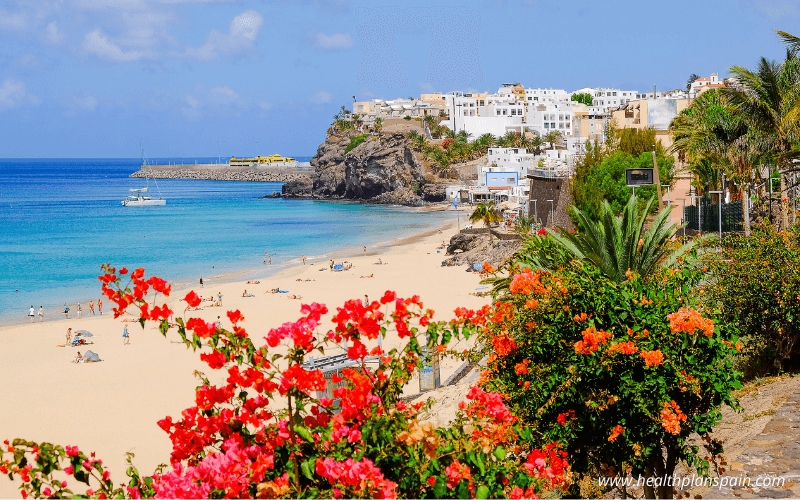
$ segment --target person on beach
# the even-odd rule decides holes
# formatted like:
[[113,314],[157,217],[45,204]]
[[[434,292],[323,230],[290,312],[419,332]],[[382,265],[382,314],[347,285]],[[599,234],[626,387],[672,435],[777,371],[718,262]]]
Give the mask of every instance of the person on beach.
[[72,337],[72,328],[68,328],[66,335],[66,345],[68,345],[71,343]]
[[215,324],[215,327],[218,329],[222,328],[221,327],[221,320],[219,315]]
[[78,303],[77,306],[77,318],[82,318],[82,308],[80,303]]
[[202,288],[203,286],[203,279],[201,275],[199,282],[201,286]]
[[221,306],[222,296],[221,292],[218,292],[218,305]]
[[94,303],[93,300],[90,300],[89,307],[90,307],[90,311],[92,315],[95,315],[94,307]]
[[31,304],[29,311],[29,317],[31,318],[31,322],[34,323],[35,321],[34,307]]
[[65,318],[68,319],[69,307],[64,302],[64,310]]
[[271,256],[268,256],[268,261],[271,266]]
[[77,352],[76,359],[75,357],[74,363],[79,363],[81,362],[82,358],[81,352]]
[[124,325],[123,335],[123,345],[129,345],[130,343],[130,338],[129,333],[127,329],[127,325]]
[[39,309],[38,314],[40,319],[40,323],[43,322],[44,311],[43,310],[43,305],[41,305]]
[[365,306],[369,305],[369,301],[368,296],[369,295],[365,294],[364,299],[364,304]]
[[101,316],[102,314],[102,300],[100,297],[98,300],[98,311]]
[[366,246],[363,247],[364,254],[366,257]]
[[263,264],[266,265],[266,258],[263,259]]
[[306,262],[306,256],[303,254],[301,257],[303,264],[304,266]]

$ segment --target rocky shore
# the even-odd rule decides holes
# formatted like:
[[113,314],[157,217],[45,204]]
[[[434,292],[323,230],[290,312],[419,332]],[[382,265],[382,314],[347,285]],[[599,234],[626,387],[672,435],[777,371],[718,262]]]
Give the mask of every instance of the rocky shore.
[[404,135],[400,133],[368,136],[347,151],[357,134],[352,131],[328,136],[309,164],[315,169],[310,178],[291,181],[283,186],[282,195],[287,198],[297,198],[357,200],[378,204],[393,204],[409,206],[421,206],[446,200],[444,182],[437,182],[424,172],[423,167],[415,158]]

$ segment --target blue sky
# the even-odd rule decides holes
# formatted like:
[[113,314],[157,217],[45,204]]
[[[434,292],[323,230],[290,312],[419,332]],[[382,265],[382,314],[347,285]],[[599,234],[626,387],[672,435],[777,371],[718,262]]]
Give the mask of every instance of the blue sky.
[[399,3],[353,0],[0,0],[0,157],[138,157],[141,137],[149,157],[214,156],[269,154],[313,156],[338,108],[359,99],[407,97],[430,91],[495,91],[502,82],[521,82],[527,86],[575,89],[591,86],[621,87],[628,90],[683,88],[690,73],[727,75],[730,65],[754,66],[761,56],[779,60],[785,51],[772,30],[777,28],[800,35],[800,0],[706,0],[699,2],[644,2],[640,0],[484,0],[442,3],[437,6],[414,0]]

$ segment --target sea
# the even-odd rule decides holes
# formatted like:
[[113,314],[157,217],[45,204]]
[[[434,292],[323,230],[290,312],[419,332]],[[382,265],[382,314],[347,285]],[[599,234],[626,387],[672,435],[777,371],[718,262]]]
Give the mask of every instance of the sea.
[[[69,304],[71,318],[79,301],[86,314],[88,300],[101,298],[99,276],[103,262],[130,269],[144,267],[148,276],[157,275],[180,287],[198,283],[201,276],[205,281],[263,278],[300,262],[301,254],[313,260],[345,255],[394,244],[395,239],[434,229],[456,216],[452,211],[421,212],[404,207],[380,206],[348,202],[259,198],[281,190],[281,183],[274,183],[128,178],[141,166],[141,158],[92,159],[0,159],[0,326],[27,323],[29,308],[45,307],[45,321],[63,318],[63,303]],[[121,202],[131,189],[147,186],[151,195],[160,193],[168,202],[162,207],[122,207]],[[217,163],[217,158],[152,158],[149,163]],[[272,258],[272,265],[264,265],[265,252]],[[310,161],[310,157],[297,157],[298,161]]]

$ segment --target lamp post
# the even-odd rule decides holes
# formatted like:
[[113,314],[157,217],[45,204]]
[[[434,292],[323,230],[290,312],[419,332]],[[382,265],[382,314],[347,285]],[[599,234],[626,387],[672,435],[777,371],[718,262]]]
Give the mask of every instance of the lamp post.
[[534,202],[535,220],[536,221],[538,222],[538,212],[537,203],[537,199],[533,199],[532,201]]
[[548,219],[548,223],[550,223],[551,227],[555,227],[552,224],[554,216],[554,206],[553,204],[554,200],[546,200],[551,203],[551,209],[550,214]]
[[685,205],[686,200],[684,197],[682,200],[682,205],[681,222],[683,230],[684,244],[685,242],[685,235],[686,223],[685,219],[686,211],[685,213],[686,203]]
[[720,247],[721,247],[722,235],[721,216],[722,204],[722,196],[725,191],[709,191],[710,194],[718,194],[718,212],[719,220],[718,224],[719,234]]

